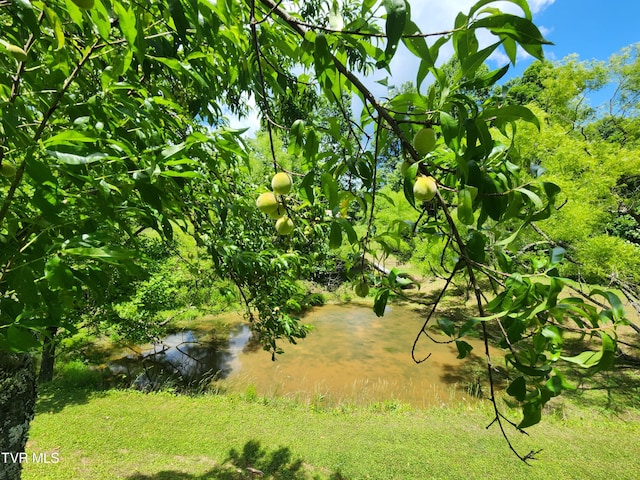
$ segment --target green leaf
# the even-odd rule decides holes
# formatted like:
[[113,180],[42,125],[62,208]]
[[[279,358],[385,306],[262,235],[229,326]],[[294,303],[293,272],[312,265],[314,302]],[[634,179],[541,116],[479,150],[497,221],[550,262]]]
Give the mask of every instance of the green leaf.
[[464,336],[468,333],[473,330],[473,328],[481,322],[480,320],[473,318],[471,318],[460,327],[458,333],[458,338],[460,338]]
[[506,391],[511,396],[515,398],[520,402],[524,401],[526,397],[527,390],[526,389],[526,381],[524,377],[520,376],[515,379],[509,386]]
[[585,351],[578,355],[570,357],[562,356],[560,358],[566,361],[577,365],[584,368],[590,368],[598,364],[602,358],[602,351]]
[[88,258],[98,259],[110,263],[120,263],[121,261],[130,260],[132,256],[130,251],[122,249],[111,248],[105,247],[101,248],[97,247],[73,247],[64,249],[63,252],[68,255],[78,256]]
[[390,292],[388,289],[384,288],[377,291],[373,309],[377,316],[380,317],[384,316],[385,311]]
[[160,172],[160,176],[168,177],[185,178],[192,178],[207,179],[201,172],[193,171],[189,171],[165,170]]
[[515,362],[514,365],[517,370],[525,374],[530,376],[543,377],[549,374],[552,368],[548,365],[543,365],[539,367],[533,367],[525,365],[519,362]]
[[523,404],[523,419],[517,427],[519,429],[523,429],[534,425],[540,422],[541,418],[542,410],[542,404],[538,402]]
[[[513,3],[519,6],[523,11],[525,15],[525,18],[530,19],[532,18],[531,10],[530,9],[527,0],[505,0],[505,1]],[[490,3],[495,3],[496,0],[480,0],[470,9],[469,13],[469,17],[473,16],[477,12],[484,6]]]
[[180,39],[185,43],[187,36],[187,30],[190,26],[185,14],[182,4],[181,0],[169,0],[169,11],[173,20],[177,32]]
[[329,203],[329,207],[333,210],[334,208],[338,206],[339,198],[338,192],[339,192],[338,184],[333,177],[329,172],[324,172],[321,176],[321,184],[325,195]]
[[98,140],[95,136],[85,134],[87,133],[76,131],[71,129],[67,129],[60,133],[48,138],[41,143],[46,148],[56,145],[74,145],[77,143],[94,143]]
[[66,5],[66,9],[73,22],[81,28],[83,24],[83,13],[77,5],[71,0],[65,0]]
[[293,155],[297,155],[301,152],[303,148],[305,127],[305,121],[298,118],[292,125],[290,132],[290,139],[288,147],[288,153]]
[[554,374],[545,384],[545,386],[554,397],[562,393],[563,390],[575,390],[576,387],[567,382],[566,378],[554,369]]
[[384,61],[378,63],[378,68],[384,68],[388,66],[396,51],[400,40],[404,31],[407,19],[407,6],[405,0],[383,0],[382,4],[387,12],[387,16],[385,25],[385,29],[387,38],[387,44],[385,50],[385,57]]
[[93,163],[98,162],[109,156],[103,153],[93,153],[87,156],[76,155],[74,154],[50,150],[46,152],[56,159],[61,163],[69,165],[84,165]]
[[469,237],[465,246],[466,252],[470,259],[478,263],[484,263],[486,255],[485,252],[486,239],[483,234],[476,230],[472,230],[469,234]]
[[307,199],[312,206],[315,200],[315,195],[313,186],[315,181],[315,170],[310,170],[304,177],[301,183],[301,186],[306,195]]
[[330,248],[333,249],[339,248],[342,244],[342,232],[339,224],[335,221],[330,224],[329,245]]
[[58,16],[54,10],[48,7],[44,8],[50,23],[52,24],[57,44],[56,50],[59,50],[64,47],[66,41],[62,24]]
[[45,267],[45,277],[52,291],[53,290],[71,290],[74,286],[74,277],[73,273],[67,265],[63,263],[59,256],[55,255],[47,260]]
[[342,218],[337,220],[342,228],[342,229],[347,235],[348,240],[351,245],[358,243],[358,236],[355,230],[352,225],[348,220]]
[[454,152],[458,151],[460,143],[459,134],[459,125],[457,120],[453,116],[446,112],[442,111],[440,113],[440,119],[442,130],[443,135],[445,142]]
[[94,6],[90,11],[90,15],[92,19],[98,30],[100,37],[104,40],[109,41],[110,34],[111,30],[111,21],[109,13],[103,4],[101,0],[96,0]]
[[437,323],[440,328],[446,335],[450,337],[454,337],[455,335],[455,326],[453,322],[449,319],[445,318],[440,318],[442,319],[438,319]]
[[[114,10],[118,18],[118,24],[125,38],[131,49],[136,49],[136,40],[137,36],[136,21],[136,17],[132,9],[126,9],[118,0],[113,3]],[[142,62],[142,57],[137,59]]]
[[551,250],[550,255],[550,264],[551,266],[556,265],[562,262],[566,251],[564,248],[560,247],[555,247]]
[[455,343],[458,350],[458,354],[457,358],[459,359],[463,359],[464,358],[471,352],[473,348],[471,345],[464,341],[460,340],[456,340]]
[[[15,6],[17,15],[20,20],[22,24],[26,26],[34,36],[37,39],[40,35],[40,26],[32,5],[29,0],[14,0],[12,2]],[[11,3],[8,5],[11,6]]]
[[[509,37],[517,41],[524,48],[530,46],[546,44],[552,44],[544,38],[539,30],[531,20],[510,14],[496,14],[475,20],[470,28],[486,28],[496,35]],[[536,58],[542,58],[532,53]]]
[[537,209],[542,209],[544,205],[541,199],[537,194],[530,190],[526,188],[522,187],[518,187],[514,190],[521,193],[528,197],[536,208]]
[[590,296],[596,295],[600,295],[607,299],[612,308],[612,311],[614,315],[614,319],[617,321],[624,319],[625,317],[624,307],[618,296],[612,291],[599,289],[595,289],[590,292]]
[[330,51],[326,36],[322,32],[317,34],[314,42],[315,46],[313,52],[314,62],[317,76],[320,77],[323,72],[333,64],[333,58]]
[[466,187],[458,192],[458,200],[457,217],[460,222],[465,225],[469,225],[473,224],[474,220],[472,193],[469,188],[476,188],[474,187]]
[[6,336],[9,348],[15,352],[24,352],[36,349],[40,346],[40,343],[32,331],[15,324],[9,326],[6,332]]
[[415,208],[415,200],[413,190],[416,175],[419,167],[419,163],[413,163],[407,170],[404,177],[403,182],[403,190],[405,197],[411,206]]
[[536,126],[539,131],[540,129],[540,125],[539,120],[535,114],[528,108],[520,105],[508,105],[497,108],[489,108],[483,111],[483,118],[494,121],[493,122],[496,126],[500,127],[506,123],[514,122],[518,120],[522,120],[531,123]]
[[163,162],[169,159],[179,153],[183,151],[187,146],[187,142],[182,142],[175,145],[171,145],[163,149],[160,153],[160,161]]

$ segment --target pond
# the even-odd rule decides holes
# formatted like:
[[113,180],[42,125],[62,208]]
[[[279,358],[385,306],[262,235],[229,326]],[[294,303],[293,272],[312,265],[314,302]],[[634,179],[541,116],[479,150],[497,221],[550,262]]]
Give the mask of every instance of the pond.
[[377,317],[370,307],[351,305],[330,305],[313,309],[302,321],[313,326],[313,331],[296,345],[281,343],[285,353],[277,356],[275,361],[253,341],[248,326],[240,324],[226,339],[189,331],[169,336],[160,344],[113,362],[110,367],[113,372],[128,377],[139,388],[153,388],[156,382],[172,379],[188,385],[206,385],[212,382],[224,389],[243,392],[251,391],[260,396],[287,396],[309,401],[333,404],[348,402],[363,404],[393,400],[420,407],[445,404],[479,394],[479,379],[484,373],[484,345],[480,340],[466,339],[474,348],[468,359],[458,360],[455,344],[436,344],[425,338],[418,344],[417,357],[431,355],[427,361],[418,365],[411,359],[411,345],[424,320],[422,315],[402,306],[388,307],[384,317]]

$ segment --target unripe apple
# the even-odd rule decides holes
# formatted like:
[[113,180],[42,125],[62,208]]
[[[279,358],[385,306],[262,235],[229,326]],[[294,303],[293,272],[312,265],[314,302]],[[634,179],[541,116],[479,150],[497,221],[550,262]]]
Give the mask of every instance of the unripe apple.
[[355,285],[354,290],[357,296],[361,297],[365,297],[368,295],[369,291],[369,287],[368,283],[364,280],[362,280]]
[[9,177],[14,177],[16,172],[16,168],[14,164],[11,162],[7,161],[3,161],[1,166],[0,169],[0,173],[2,176]]
[[263,213],[270,214],[274,212],[279,208],[279,204],[275,195],[271,192],[267,192],[260,194],[256,201],[257,208]]
[[404,177],[406,174],[409,168],[412,164],[412,162],[406,160],[404,161],[403,161],[400,168],[401,172],[401,175]]
[[431,127],[423,128],[416,133],[413,139],[413,145],[415,149],[419,154],[423,156],[435,149],[436,140],[437,140],[435,131]]
[[271,185],[273,190],[276,194],[285,195],[289,193],[292,187],[292,179],[286,172],[280,172],[275,175],[272,179]]
[[415,201],[429,201],[435,197],[437,190],[437,185],[433,177],[428,177],[420,176],[415,181],[413,190]]
[[289,235],[293,232],[294,228],[294,223],[288,216],[284,216],[277,220],[275,227],[278,234],[284,236]]
[[273,211],[268,213],[268,214],[271,218],[278,219],[282,217],[286,214],[286,210],[284,206],[285,205],[279,204],[275,210]]
[[94,6],[94,0],[72,0],[73,3],[81,9],[88,10],[92,9]]
[[27,60],[27,55],[26,51],[22,48],[18,46],[10,44],[5,46],[7,50],[14,58],[15,59],[20,62],[23,62]]

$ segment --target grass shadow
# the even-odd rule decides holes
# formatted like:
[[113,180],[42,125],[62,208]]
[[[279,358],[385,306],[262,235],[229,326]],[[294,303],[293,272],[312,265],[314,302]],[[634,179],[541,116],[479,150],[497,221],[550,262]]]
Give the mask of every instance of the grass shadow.
[[299,458],[294,458],[291,450],[287,447],[281,447],[270,451],[262,447],[259,441],[249,440],[240,451],[232,447],[227,458],[222,465],[213,468],[203,474],[190,474],[182,472],[165,470],[150,475],[142,474],[134,474],[126,478],[126,480],[248,480],[260,478],[267,478],[287,480],[343,480],[343,476],[338,472],[328,475],[311,472],[309,465]]
[[38,396],[36,406],[36,414],[43,413],[58,413],[68,406],[85,404],[92,400],[105,394],[105,391],[93,388],[70,388],[54,381],[38,387]]

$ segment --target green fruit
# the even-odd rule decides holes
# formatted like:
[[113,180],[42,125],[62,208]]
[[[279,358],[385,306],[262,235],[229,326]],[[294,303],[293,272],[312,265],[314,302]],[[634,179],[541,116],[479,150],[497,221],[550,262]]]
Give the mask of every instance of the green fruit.
[[286,214],[286,210],[284,206],[280,204],[279,204],[275,210],[271,212],[267,213],[271,218],[278,219],[282,217]]
[[94,6],[94,0],[72,0],[73,3],[81,9],[88,10],[92,9]]
[[275,226],[276,230],[279,235],[289,235],[293,232],[294,228],[294,223],[288,216],[284,216],[278,219]]
[[19,62],[23,62],[27,60],[27,55],[26,51],[22,48],[18,46],[10,44],[6,46],[7,51]]
[[14,164],[10,162],[6,161],[4,161],[1,166],[0,169],[0,173],[2,176],[9,177],[14,177],[16,172],[16,168]]
[[365,297],[368,295],[369,291],[369,287],[368,283],[364,280],[362,280],[355,285],[354,290],[357,296],[361,297]]
[[403,161],[400,168],[402,176],[404,177],[406,174],[409,168],[412,164],[412,162],[406,160],[404,161]]
[[414,184],[413,193],[414,191],[414,197],[416,201],[429,201],[435,197],[437,190],[437,185],[433,177],[426,177],[422,176],[417,178]]
[[288,174],[284,172],[280,172],[273,176],[271,184],[273,191],[277,194],[285,195],[289,193],[291,189],[292,185],[292,179]]
[[272,192],[267,192],[260,194],[256,201],[257,208],[262,212],[268,214],[275,212],[279,208],[279,204],[275,196]]
[[435,131],[431,128],[427,127],[422,129],[415,134],[413,141],[413,145],[415,149],[419,154],[423,156],[435,149],[436,140],[437,140]]

